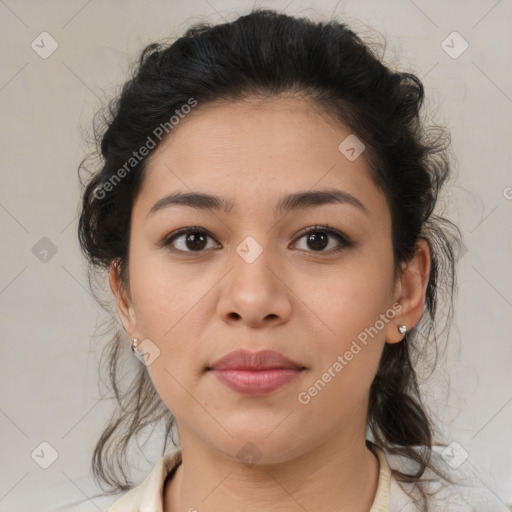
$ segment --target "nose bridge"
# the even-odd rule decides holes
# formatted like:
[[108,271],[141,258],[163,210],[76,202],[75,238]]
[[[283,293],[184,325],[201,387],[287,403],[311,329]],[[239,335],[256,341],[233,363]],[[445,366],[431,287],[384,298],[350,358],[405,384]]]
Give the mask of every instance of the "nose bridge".
[[241,285],[247,284],[247,292],[251,294],[258,293],[270,293],[269,287],[274,290],[275,286],[273,282],[275,279],[275,274],[269,269],[279,264],[273,257],[272,244],[268,243],[269,237],[262,230],[259,235],[254,234],[248,235],[236,246],[234,256],[233,267],[234,276],[238,281],[239,277]]
[[[252,275],[264,285],[276,289],[282,287],[276,274],[284,272],[283,260],[284,254],[280,253],[285,249],[275,242],[278,235],[279,220],[276,220],[268,210],[256,209],[251,206],[251,199],[247,198],[245,206],[238,216],[238,229],[235,234],[240,240],[234,247],[233,262],[235,271],[244,275],[246,279],[252,280]],[[258,285],[256,281],[252,286]]]
[[[283,283],[284,279],[279,277],[281,266],[274,256],[274,252],[268,242],[269,236],[262,228],[260,236],[254,234],[246,236],[235,248],[232,259],[232,268],[228,278],[228,285],[223,289],[223,293],[219,303],[219,314],[226,319],[235,317],[244,320],[254,326],[268,318],[274,319],[278,316],[282,321],[290,315],[290,298],[286,287]],[[256,238],[260,238],[261,242]]]

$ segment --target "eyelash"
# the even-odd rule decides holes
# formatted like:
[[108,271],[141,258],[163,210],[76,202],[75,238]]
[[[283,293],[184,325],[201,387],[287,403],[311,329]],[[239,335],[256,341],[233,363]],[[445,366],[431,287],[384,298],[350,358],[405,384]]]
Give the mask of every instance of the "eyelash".
[[[323,254],[322,253],[333,255],[354,244],[341,232],[327,225],[316,225],[308,228],[300,235],[295,239],[298,240],[311,233],[318,232],[323,232],[335,238],[341,245],[340,247],[326,251],[305,251],[307,252]],[[159,244],[162,247],[167,247],[170,251],[178,253],[200,253],[205,252],[205,250],[197,251],[186,251],[173,248],[170,247],[173,242],[185,234],[189,234],[192,233],[205,235],[215,240],[209,232],[203,228],[196,226],[192,226],[179,229],[168,236]]]

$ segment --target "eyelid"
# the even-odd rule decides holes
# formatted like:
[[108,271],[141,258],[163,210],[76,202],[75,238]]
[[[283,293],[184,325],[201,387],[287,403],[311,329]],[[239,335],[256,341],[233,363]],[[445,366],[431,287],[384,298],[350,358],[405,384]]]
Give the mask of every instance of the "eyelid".
[[304,229],[304,230],[297,238],[301,237],[311,232],[322,231],[326,232],[332,235],[342,238],[346,243],[350,243],[350,238],[339,230],[331,226],[327,223],[320,225],[316,225],[310,226]]

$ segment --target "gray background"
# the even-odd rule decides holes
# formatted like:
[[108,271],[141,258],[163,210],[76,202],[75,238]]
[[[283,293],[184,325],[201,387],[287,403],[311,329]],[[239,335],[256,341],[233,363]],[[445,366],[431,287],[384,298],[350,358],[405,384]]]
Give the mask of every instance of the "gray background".
[[[2,236],[0,295],[2,345],[0,415],[0,511],[53,510],[76,501],[86,500],[77,510],[104,510],[116,498],[87,500],[100,490],[92,483],[88,461],[111,407],[97,383],[97,367],[102,338],[92,338],[96,326],[108,318],[90,296],[76,234],[80,190],[76,170],[89,148],[84,140],[90,136],[92,115],[125,79],[130,64],[144,45],[161,38],[179,36],[192,22],[231,20],[256,5],[276,8],[291,14],[312,15],[311,4],[298,1],[250,2],[221,0],[157,1],[71,1],[65,2],[0,0],[0,35],[2,42],[0,81],[2,184],[0,191],[0,225]],[[468,455],[459,468],[474,475],[495,497],[496,511],[512,503],[512,403],[511,369],[512,285],[510,260],[512,239],[511,117],[512,113],[511,33],[512,7],[511,1],[323,1],[313,6],[323,19],[335,16],[352,24],[359,31],[372,26],[387,37],[387,62],[397,62],[423,79],[431,108],[437,112],[437,120],[451,128],[458,175],[445,196],[446,212],[460,227],[466,239],[459,265],[459,292],[447,354],[425,390],[442,421],[446,441],[457,443]],[[133,478],[144,475],[159,458],[157,435],[148,442]],[[30,455],[35,451],[48,461],[52,451],[39,443],[48,442],[59,455],[49,469],[42,469]],[[51,48],[47,31],[59,46],[47,59],[39,55]],[[470,46],[459,56],[464,40],[448,36],[456,30]],[[38,54],[30,45],[39,43]]]

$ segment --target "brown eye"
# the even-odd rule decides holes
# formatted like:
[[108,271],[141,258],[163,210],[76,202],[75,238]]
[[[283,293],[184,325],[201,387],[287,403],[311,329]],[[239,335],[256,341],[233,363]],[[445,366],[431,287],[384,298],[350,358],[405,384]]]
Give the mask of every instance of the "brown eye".
[[193,228],[183,228],[177,231],[165,239],[162,245],[170,248],[170,250],[177,252],[202,252],[208,246],[208,238],[213,239],[206,230],[199,228]]
[[[340,251],[344,248],[350,245],[348,239],[340,232],[327,226],[314,226],[307,229],[307,230],[299,239],[299,240],[303,238],[306,240],[306,246],[310,249],[309,252],[315,252],[336,253]],[[338,247],[330,248],[325,250],[329,245],[330,238],[338,242]]]
[[[351,245],[348,239],[339,231],[328,226],[314,226],[307,229],[306,232],[297,240],[305,239],[306,248],[301,250],[308,252],[313,252],[331,254],[336,253]],[[202,228],[196,227],[187,227],[176,231],[167,237],[160,245],[169,248],[172,252],[183,253],[196,253],[205,252],[205,250],[215,248],[221,246],[215,244],[208,246],[208,239],[215,240],[207,231]],[[334,243],[334,247],[328,247]]]

